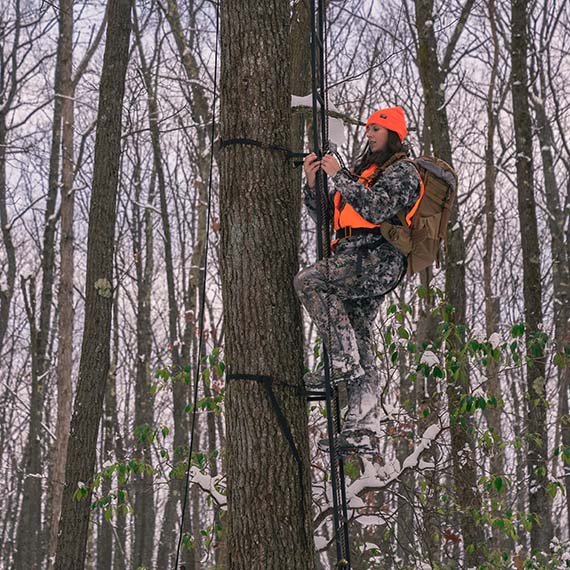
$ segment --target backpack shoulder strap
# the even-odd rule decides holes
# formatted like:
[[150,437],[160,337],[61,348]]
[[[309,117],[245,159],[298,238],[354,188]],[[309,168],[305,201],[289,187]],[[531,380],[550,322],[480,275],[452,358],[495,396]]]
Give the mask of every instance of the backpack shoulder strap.
[[383,172],[395,163],[403,160],[409,162],[413,162],[406,153],[402,152],[398,152],[393,155],[379,167],[379,172]]

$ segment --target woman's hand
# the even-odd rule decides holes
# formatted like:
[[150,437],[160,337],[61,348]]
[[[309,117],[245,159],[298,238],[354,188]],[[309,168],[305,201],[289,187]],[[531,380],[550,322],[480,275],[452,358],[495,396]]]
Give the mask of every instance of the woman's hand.
[[332,154],[327,154],[323,156],[321,163],[322,170],[330,177],[332,177],[340,171],[341,167],[338,161]]
[[321,165],[321,161],[318,160],[315,153],[311,153],[306,156],[303,162],[304,170],[308,185],[311,189],[315,187],[316,181],[316,172],[320,169]]

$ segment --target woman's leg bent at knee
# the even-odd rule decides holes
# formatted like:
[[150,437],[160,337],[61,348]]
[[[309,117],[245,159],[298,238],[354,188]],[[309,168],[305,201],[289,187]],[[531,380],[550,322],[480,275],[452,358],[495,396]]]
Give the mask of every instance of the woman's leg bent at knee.
[[359,365],[359,354],[355,334],[341,297],[345,296],[342,291],[343,274],[348,275],[345,261],[336,256],[327,260],[322,260],[299,272],[294,280],[294,286],[303,305],[317,328],[319,334],[326,344],[334,361],[343,361],[355,365]]

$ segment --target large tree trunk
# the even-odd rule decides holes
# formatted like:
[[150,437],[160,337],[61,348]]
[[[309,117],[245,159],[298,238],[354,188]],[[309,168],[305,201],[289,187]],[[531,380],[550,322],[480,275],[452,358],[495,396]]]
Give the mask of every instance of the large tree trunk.
[[74,310],[73,305],[74,259],[74,239],[73,228],[74,206],[73,178],[74,174],[74,88],[72,77],[73,0],[60,0],[61,77],[62,111],[63,128],[62,133],[61,241],[60,246],[60,285],[58,295],[58,314],[59,334],[57,368],[57,406],[56,439],[52,465],[51,522],[49,533],[49,559],[51,568],[55,555],[64,484],[65,466],[70,425],[72,400],[73,340]]
[[[556,177],[553,152],[555,145],[551,122],[547,114],[546,105],[548,98],[545,63],[544,59],[550,60],[548,40],[541,36],[536,65],[538,70],[539,84],[533,100],[537,126],[537,134],[540,144],[543,168],[545,200],[548,210],[548,224],[551,236],[551,244],[554,322],[555,328],[554,335],[558,351],[562,351],[564,346],[570,346],[570,270],[564,231],[566,216],[560,201],[559,188]],[[557,423],[560,427],[564,449],[570,448],[570,426],[566,419],[569,413],[570,383],[570,367],[558,370],[557,374],[560,391]],[[570,479],[568,466],[563,464],[566,494],[567,520],[570,525]],[[540,32],[545,32],[543,27]]]
[[[142,217],[137,205],[133,214],[135,222],[134,234],[137,286],[137,349],[135,403],[135,447],[138,458],[146,464],[152,464],[151,442],[146,428],[153,428],[153,397],[151,393],[152,376],[151,371],[152,336],[151,311],[151,298],[153,271],[154,265],[152,215],[150,207],[145,207]],[[155,523],[153,477],[145,472],[134,480],[134,550],[132,556],[132,562],[135,568],[139,566],[151,568],[152,560]],[[140,176],[140,164],[137,164],[139,175],[135,181],[137,188],[135,203],[140,203],[140,196],[142,192]],[[154,176],[152,178],[146,203],[153,204],[154,198]]]
[[[141,176],[142,165],[138,152],[134,175],[135,195],[133,218],[133,239],[137,286],[137,345],[135,407],[135,447],[137,458],[150,465],[152,461],[151,441],[145,428],[151,428],[153,424],[153,397],[151,393],[152,376],[151,371],[152,337],[151,304],[152,281],[154,269],[152,211],[150,207],[145,207],[142,213],[139,206],[143,190]],[[134,548],[131,559],[132,567],[151,567],[152,561],[155,524],[154,499],[153,477],[145,472],[133,481],[134,493]],[[151,72],[147,64],[135,10],[134,29],[145,83],[151,88]],[[143,203],[152,205],[154,201],[156,175],[154,171],[150,181],[147,200]],[[151,130],[155,128],[152,111],[158,111],[154,100],[152,106],[149,103],[149,115],[151,123]],[[147,97],[155,99],[150,91]]]
[[[435,155],[452,165],[452,154],[445,99],[445,86],[446,69],[442,69],[438,60],[437,45],[434,28],[435,21],[433,0],[416,0],[416,23],[418,34],[418,65],[423,88],[426,118]],[[460,522],[465,550],[465,562],[466,566],[477,565],[483,561],[483,552],[478,546],[484,542],[483,528],[474,521],[473,515],[479,512],[481,507],[481,498],[477,490],[477,474],[474,445],[467,420],[467,426],[463,426],[460,422],[455,422],[450,428],[454,484],[457,502],[460,508]],[[462,226],[459,221],[458,200],[456,200],[450,214],[447,249],[446,270],[446,295],[454,310],[454,323],[466,323],[465,246]],[[448,379],[447,390],[448,403],[451,415],[459,408],[462,396],[469,390],[469,378],[465,369],[464,379],[457,382]],[[467,1],[462,15],[466,18],[472,2]],[[471,451],[466,457],[467,466],[461,456],[461,452],[466,449]]]
[[[485,155],[485,228],[483,265],[484,277],[485,319],[486,335],[488,339],[498,331],[501,307],[499,294],[495,294],[494,277],[493,253],[495,246],[495,215],[496,211],[495,196],[495,189],[497,172],[494,141],[498,120],[499,107],[495,92],[499,61],[499,42],[496,23],[495,0],[489,0],[489,20],[493,44],[493,58],[486,103],[487,117],[487,125]],[[502,409],[490,406],[485,408],[484,412],[488,428],[493,437],[494,445],[489,451],[489,469],[490,475],[504,476],[503,450],[500,444],[503,439],[501,417]],[[486,393],[499,399],[502,393],[499,375],[499,365],[494,359],[490,359],[487,369]],[[505,535],[500,529],[492,528],[494,549],[500,549],[505,543]]]
[[[255,381],[233,381],[228,384],[226,405],[228,501],[228,561],[230,570],[314,569],[314,550],[312,536],[306,404],[295,390],[283,383],[300,385],[303,367],[300,309],[292,284],[298,265],[298,250],[300,193],[291,188],[288,164],[281,155],[254,147],[237,145],[224,148],[221,157],[221,261],[226,339],[226,361],[229,373],[266,375],[274,379],[276,395],[288,420],[303,462],[301,477],[263,386]],[[255,0],[230,0],[222,4],[221,138],[249,137],[264,142],[288,146],[290,139],[289,4],[288,0],[272,0],[262,6]]]
[[[110,0],[106,44],[101,81],[91,204],[89,220],[85,302],[85,317],[79,375],[66,467],[66,476],[55,566],[56,570],[77,570],[84,567],[91,496],[90,486],[94,472],[97,437],[110,361],[110,334],[112,315],[114,241],[122,123],[121,119],[129,50],[131,0]],[[87,495],[81,500],[75,500],[74,496],[80,484],[87,485]]]
[[549,509],[550,502],[546,490],[548,479],[548,438],[546,420],[545,365],[541,341],[535,337],[542,331],[542,293],[535,197],[533,189],[533,171],[532,127],[529,106],[527,63],[528,29],[528,0],[512,0],[511,42],[512,48],[512,91],[513,113],[516,147],[516,173],[518,196],[518,208],[521,232],[523,267],[523,290],[526,326],[525,339],[528,347],[527,360],[527,393],[528,447],[527,470],[529,481],[529,511],[536,518],[531,531],[531,548],[547,551],[552,535],[552,528]]

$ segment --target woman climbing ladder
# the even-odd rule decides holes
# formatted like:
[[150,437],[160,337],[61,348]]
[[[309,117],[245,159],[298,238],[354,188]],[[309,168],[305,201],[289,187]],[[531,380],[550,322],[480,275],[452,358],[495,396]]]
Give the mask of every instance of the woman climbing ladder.
[[[305,157],[304,168],[307,182],[304,192],[305,205],[314,218],[317,205],[315,187],[317,170],[322,169],[334,182],[333,215],[335,238],[332,247],[334,255],[303,270],[295,277],[295,289],[331,353],[332,366],[331,377],[333,382],[347,381],[348,411],[339,439],[339,452],[346,453],[373,454],[377,452],[379,393],[379,382],[372,343],[372,326],[383,297],[399,283],[406,271],[406,257],[381,236],[380,225],[386,221],[399,226],[398,212],[411,210],[420,196],[420,179],[414,163],[403,160],[407,155],[404,141],[407,131],[404,113],[400,106],[378,110],[368,118],[366,127],[367,147],[351,173],[342,168],[334,156],[327,154],[319,161],[314,153]],[[321,372],[306,375],[305,384],[314,387],[323,384],[325,375]]]

